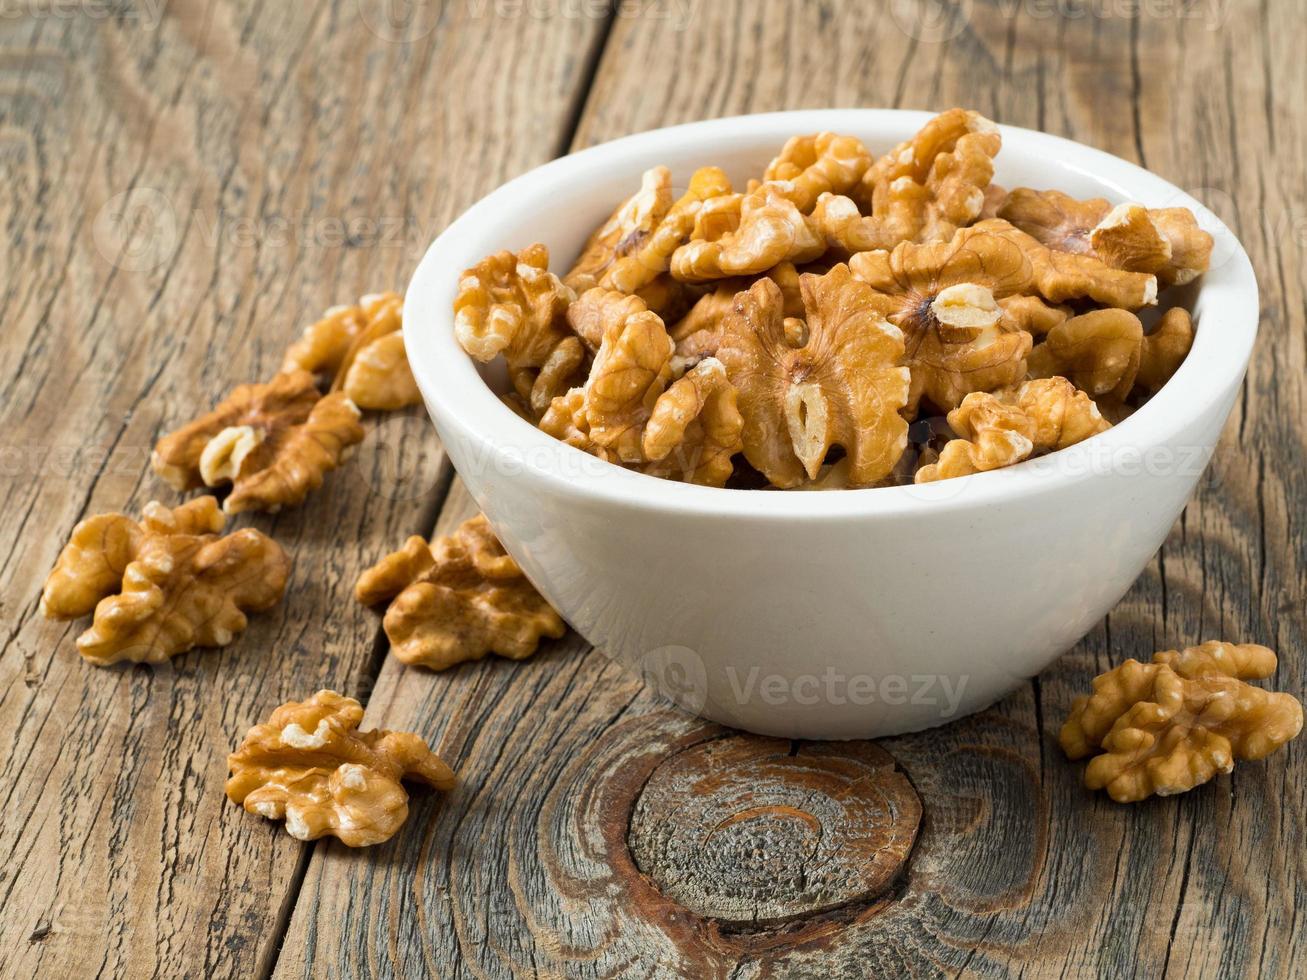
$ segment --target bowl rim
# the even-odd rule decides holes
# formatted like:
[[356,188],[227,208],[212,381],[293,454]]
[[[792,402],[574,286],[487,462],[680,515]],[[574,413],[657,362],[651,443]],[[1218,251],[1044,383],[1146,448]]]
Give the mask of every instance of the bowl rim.
[[1113,428],[1066,449],[1002,469],[931,483],[820,492],[781,492],[705,487],[653,477],[598,460],[534,428],[500,401],[454,338],[453,313],[437,301],[464,269],[483,257],[459,257],[459,240],[467,228],[490,224],[505,226],[504,247],[523,247],[512,240],[511,223],[521,201],[614,169],[630,169],[634,183],[670,141],[703,144],[706,164],[715,143],[766,138],[778,147],[793,134],[832,130],[860,135],[889,130],[883,139],[904,140],[936,113],[893,109],[806,109],[743,115],[686,123],[625,136],[552,160],[501,185],[464,212],[428,247],[409,284],[405,299],[405,345],[414,376],[438,430],[449,429],[510,472],[527,471],[569,495],[631,509],[725,517],[824,520],[975,508],[1040,495],[1136,464],[1141,454],[1174,440],[1190,423],[1218,405],[1243,379],[1258,329],[1259,306],[1257,282],[1247,253],[1231,230],[1195,198],[1151,172],[1105,152],[1068,139],[1020,127],[1000,125],[1006,154],[1039,153],[1113,191],[1121,201],[1190,208],[1215,240],[1213,255],[1229,254],[1197,282],[1195,342],[1174,377],[1142,407]]

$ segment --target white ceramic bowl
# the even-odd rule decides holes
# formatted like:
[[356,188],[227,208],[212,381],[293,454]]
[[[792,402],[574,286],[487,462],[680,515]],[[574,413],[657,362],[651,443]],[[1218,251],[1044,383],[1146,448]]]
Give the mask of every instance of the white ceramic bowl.
[[1205,469],[1245,373],[1258,322],[1258,292],[1249,260],[1229,230],[1195,200],[1155,175],[1100,151],[1034,131],[1004,127],[996,178],[1001,185],[1057,188],[1077,196],[1192,208],[1216,239],[1212,268],[1187,298],[1198,322],[1193,351],[1168,386],[1124,423],[1076,447],[1008,469],[927,485],[822,493],[720,490],[658,480],[601,462],[536,431],[497,400],[504,373],[475,365],[455,343],[451,306],[460,272],[494,251],[544,241],[561,274],[591,231],[635,187],[644,168],[664,162],[682,183],[697,166],[717,163],[738,183],[757,173],[790,135],[826,130],[857,135],[876,153],[908,137],[930,117],[926,113],[882,110],[818,110],[755,115],[696,123],[630,136],[553,161],[504,185],[470,209],[430,246],[407,291],[405,332],[410,361],[447,453],[507,548],[550,602],[595,646],[658,684],[662,691],[705,717],[760,733],[803,738],[875,737],[928,727],[979,709],[1020,685],[1076,642],[1120,599],[1159,547]]

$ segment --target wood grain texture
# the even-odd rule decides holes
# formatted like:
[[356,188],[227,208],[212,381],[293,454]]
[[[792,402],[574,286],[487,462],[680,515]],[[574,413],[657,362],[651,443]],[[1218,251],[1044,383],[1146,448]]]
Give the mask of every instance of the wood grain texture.
[[0,772],[0,976],[254,976],[268,972],[308,851],[271,823],[249,818],[222,797],[226,752],[277,704],[326,686],[366,697],[376,670],[376,620],[351,600],[355,576],[395,541],[429,526],[449,479],[433,433],[420,410],[370,421],[370,438],[303,508],[247,522],[273,534],[297,560],[286,601],[223,651],[195,651],[155,669],[95,669],[81,662],[72,641],[84,623],[50,624],[37,614],[40,584],[72,526],[88,514],[178,498],[147,469],[149,449],[159,434],[215,402],[231,385],[275,372],[285,345],[327,305],[404,283],[429,239],[476,196],[556,153],[573,119],[600,23],[501,19],[459,3],[442,20],[386,21],[384,3],[276,4],[171,0],[124,5],[129,13],[107,17],[108,5],[12,5],[0,21],[0,201],[6,245],[0,338],[0,737],[5,742]]
[[[1302,481],[1307,353],[1307,202],[1306,23],[1290,0],[1184,4],[732,0],[625,4],[610,31],[582,5],[416,4],[408,21],[380,20],[377,7],[171,2],[161,22],[0,19],[0,200],[13,266],[2,296],[0,510],[0,733],[8,742],[0,789],[9,803],[0,831],[0,976],[69,973],[465,977],[1292,976],[1307,972],[1304,748],[1300,743],[1183,797],[1124,807],[1085,792],[1054,738],[1074,696],[1113,661],[1216,637],[1268,643],[1282,653],[1275,687],[1302,695],[1306,543]],[[792,746],[756,789],[775,803],[807,754],[829,753],[842,768],[887,751],[921,800],[924,817],[906,869],[869,889],[754,923],[701,914],[668,899],[640,869],[629,833],[648,780],[724,740],[771,759],[770,741],[734,735],[674,710],[573,635],[524,664],[491,659],[437,675],[384,658],[373,617],[348,599],[357,570],[425,524],[443,490],[439,454],[418,414],[392,419],[305,509],[262,521],[299,559],[290,598],[225,652],[188,654],[163,672],[91,671],[71,654],[72,630],[35,620],[35,593],[64,536],[81,515],[170,496],[144,472],[155,434],[234,380],[270,370],[296,327],[328,302],[403,281],[429,237],[472,198],[554,152],[677,121],[824,104],[938,109],[954,104],[1086,142],[1142,163],[1206,201],[1248,246],[1262,289],[1262,333],[1239,405],[1201,489],[1154,562],[1105,623],[1031,684],[980,716],[874,745]],[[326,840],[305,848],[221,798],[222,757],[241,731],[275,704],[324,685],[366,698],[368,725],[423,733],[461,774],[453,794],[415,793],[409,823],[384,847],[356,853]],[[762,820],[732,846],[775,843],[784,869],[808,838]],[[448,531],[475,508],[455,481],[435,530]],[[402,234],[323,220],[399,218]],[[604,43],[589,93],[589,56]]]
[[[1079,16],[1047,5],[989,2],[921,5],[946,12],[943,20],[905,4],[741,2],[697,3],[687,21],[645,13],[620,17],[609,39],[573,145],[584,146],[640,129],[718,115],[809,106],[975,107],[1003,122],[1044,129],[1138,160],[1206,201],[1247,242],[1263,288],[1263,333],[1243,396],[1208,477],[1157,559],[1103,625],[1038,679],[989,711],[938,730],[882,741],[922,798],[925,816],[906,873],[889,891],[824,912],[746,928],[672,904],[636,868],[611,826],[632,811],[631,786],[719,732],[666,706],[575,637],[553,645],[529,664],[483,663],[433,677],[385,662],[369,710],[370,723],[437,734],[464,784],[411,821],[377,865],[330,843],[315,851],[277,968],[278,976],[373,975],[642,977],[987,976],[1291,976],[1304,970],[1302,911],[1304,778],[1301,745],[1181,798],[1124,807],[1088,793],[1056,745],[1056,732],[1074,696],[1113,661],[1216,636],[1271,643],[1283,653],[1276,688],[1302,693],[1303,501],[1300,491],[1304,357],[1303,196],[1307,116],[1289,104],[1305,73],[1293,50],[1307,31],[1288,3],[1231,2],[1218,8],[1087,5]],[[456,491],[438,525],[451,528],[473,505]]]

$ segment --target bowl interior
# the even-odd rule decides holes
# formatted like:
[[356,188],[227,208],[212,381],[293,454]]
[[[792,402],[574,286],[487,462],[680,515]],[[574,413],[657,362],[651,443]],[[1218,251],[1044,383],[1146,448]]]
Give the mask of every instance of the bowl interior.
[[[931,114],[888,110],[816,110],[738,117],[685,125],[624,138],[552,162],[506,184],[473,207],[432,245],[412,280],[406,300],[406,340],[416,376],[439,427],[455,427],[493,452],[509,448],[547,476],[569,479],[555,461],[580,451],[561,445],[515,416],[495,396],[508,388],[502,368],[476,365],[455,344],[451,309],[459,273],[492,252],[542,241],[550,248],[553,272],[563,274],[591,231],[638,186],[642,171],[659,163],[671,167],[674,184],[683,188],[695,168],[713,163],[724,168],[737,187],[758,174],[790,135],[828,129],[859,136],[873,153],[884,152],[919,129]],[[1112,430],[1056,455],[1071,459],[1092,443],[1151,447],[1179,431],[1188,416],[1217,405],[1243,377],[1257,325],[1257,288],[1245,253],[1230,231],[1195,199],[1157,176],[1101,151],[1042,133],[1003,126],[1003,148],[997,160],[995,181],[1006,187],[1056,188],[1077,197],[1103,196],[1114,202],[1137,201],[1151,207],[1188,206],[1216,240],[1211,270],[1189,291],[1164,294],[1163,303],[1181,302],[1194,313],[1197,331],[1194,349],[1170,383],[1144,407]],[[588,468],[586,480],[572,480],[578,492],[655,499],[659,506],[723,507],[837,518],[846,506],[892,508],[953,499],[947,483],[820,494],[821,502],[793,501],[794,495],[696,487],[661,481],[605,464]],[[1025,464],[968,478],[967,503],[976,504],[990,493],[1004,495],[1030,491],[1056,477],[1045,468],[1035,476]]]

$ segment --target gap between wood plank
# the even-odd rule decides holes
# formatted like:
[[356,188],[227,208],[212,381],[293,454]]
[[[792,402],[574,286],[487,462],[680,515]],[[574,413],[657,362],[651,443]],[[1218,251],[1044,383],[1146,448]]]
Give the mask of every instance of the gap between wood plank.
[[[576,91],[550,160],[566,155],[571,149],[616,20],[616,4],[611,4],[586,54]],[[324,839],[307,843],[302,849],[272,928],[272,934],[262,953],[253,976],[259,980],[269,980],[276,968],[311,861]],[[429,506],[424,509],[413,533],[431,536],[448,499],[456,471],[445,455]],[[389,649],[389,642],[379,621],[373,639],[373,651],[365,668],[360,675],[360,683],[368,686],[368,693],[358,698],[365,710]]]

